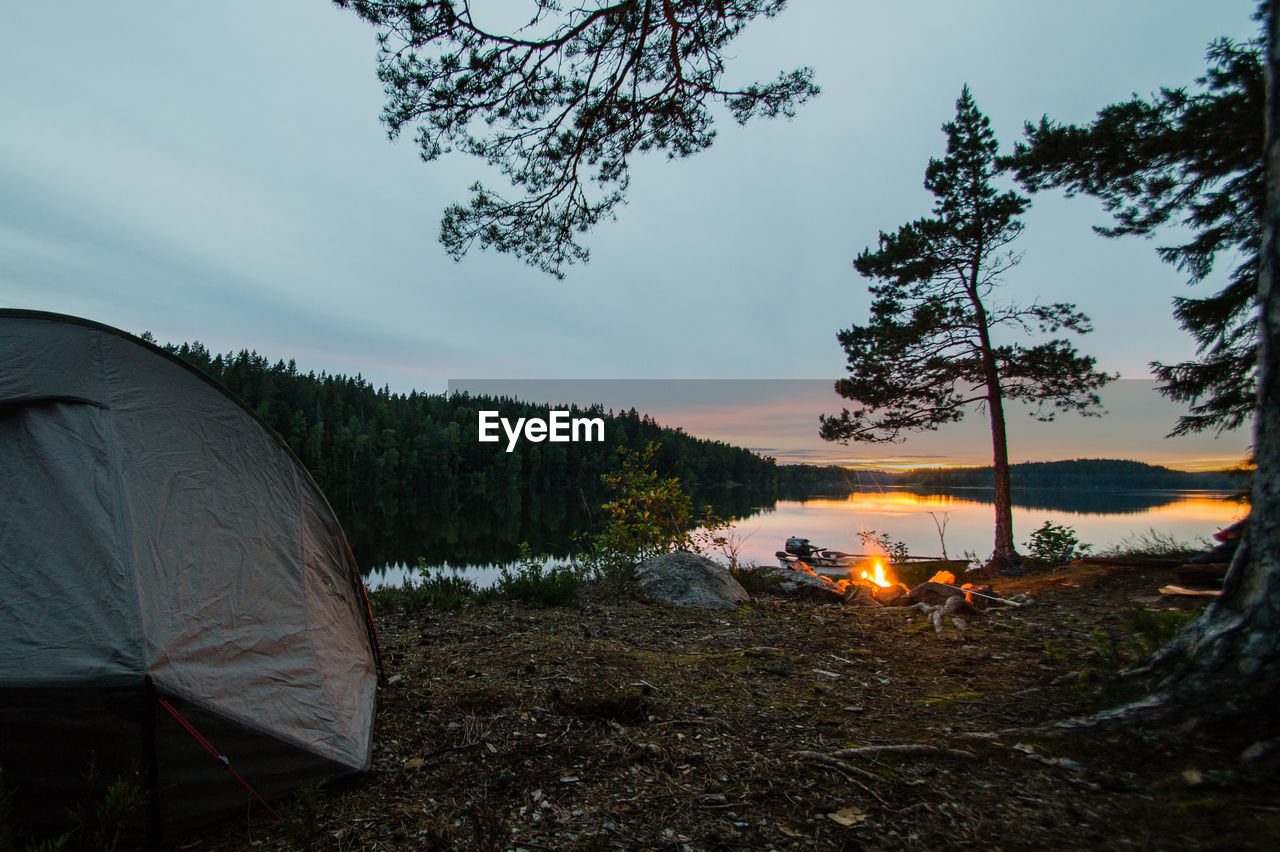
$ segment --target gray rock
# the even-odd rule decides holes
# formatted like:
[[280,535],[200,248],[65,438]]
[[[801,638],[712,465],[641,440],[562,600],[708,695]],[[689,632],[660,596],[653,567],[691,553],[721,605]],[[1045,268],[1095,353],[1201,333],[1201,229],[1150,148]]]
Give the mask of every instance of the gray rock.
[[683,606],[716,609],[728,609],[749,602],[749,595],[725,568],[705,557],[689,552],[675,552],[656,556],[644,561],[637,570],[637,578],[640,591],[649,597]]

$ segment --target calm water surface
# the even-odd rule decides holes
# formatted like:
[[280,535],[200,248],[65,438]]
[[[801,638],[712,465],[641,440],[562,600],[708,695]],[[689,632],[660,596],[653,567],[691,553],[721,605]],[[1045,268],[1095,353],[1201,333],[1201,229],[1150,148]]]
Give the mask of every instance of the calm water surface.
[[[989,491],[977,489],[924,493],[896,488],[837,496],[780,501],[734,522],[736,535],[741,541],[739,560],[771,565],[788,536],[808,537],[815,545],[850,552],[862,552],[858,531],[886,532],[892,539],[904,542],[913,556],[942,556],[942,548],[936,523],[945,523],[945,549],[950,558],[963,558],[965,552],[988,556],[993,546],[994,508]],[[1123,542],[1126,538],[1151,531],[1196,545],[1244,515],[1248,506],[1232,501],[1228,492],[1107,492],[1024,491],[1016,494],[1013,515],[1015,541],[1023,550],[1030,533],[1047,520],[1074,528],[1082,543],[1092,544],[1095,552]],[[499,563],[459,564],[444,562],[433,567],[466,576],[482,586],[492,585],[502,567]],[[392,564],[371,572],[366,579],[370,586],[397,585],[418,573],[404,564]]]
[[[877,492],[858,492],[845,496],[780,502],[771,510],[764,510],[735,524],[738,535],[744,539],[738,558],[770,564],[788,536],[808,537],[815,545],[851,552],[862,552],[859,531],[882,532],[907,545],[912,555],[941,556],[943,549],[937,524],[945,523],[945,544],[948,557],[959,558],[967,551],[986,557],[992,551],[994,540],[994,503],[982,491],[926,494],[894,489]],[[1244,515],[1248,507],[1231,501],[1227,492],[1138,492],[1128,495],[1102,495],[1025,492],[1013,507],[1014,539],[1023,550],[1030,534],[1047,520],[1074,528],[1082,543],[1092,544],[1095,552],[1120,543],[1125,539],[1152,529],[1181,541],[1196,543]]]

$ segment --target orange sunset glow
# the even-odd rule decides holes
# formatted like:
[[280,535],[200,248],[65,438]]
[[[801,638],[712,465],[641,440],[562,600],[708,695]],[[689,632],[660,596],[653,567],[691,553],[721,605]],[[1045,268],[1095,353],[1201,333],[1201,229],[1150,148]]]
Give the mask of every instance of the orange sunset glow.
[[[913,433],[886,454],[867,452],[870,448],[825,443],[816,435],[818,414],[838,412],[841,403],[826,381],[800,381],[771,383],[758,393],[732,385],[731,390],[743,397],[708,401],[705,394],[698,398],[657,400],[650,412],[661,422],[679,423],[691,433],[754,448],[784,464],[837,465],[855,471],[874,469],[892,471],[984,466],[991,464],[991,445],[986,419],[977,415],[933,432]],[[1008,417],[1011,463],[1076,458],[1125,458],[1187,471],[1217,470],[1238,465],[1247,453],[1248,429],[1220,435],[1194,434],[1172,439],[1164,438],[1183,410],[1158,394],[1153,381],[1120,380],[1103,392],[1107,414],[1099,418],[1060,417],[1048,424],[1025,417]]]

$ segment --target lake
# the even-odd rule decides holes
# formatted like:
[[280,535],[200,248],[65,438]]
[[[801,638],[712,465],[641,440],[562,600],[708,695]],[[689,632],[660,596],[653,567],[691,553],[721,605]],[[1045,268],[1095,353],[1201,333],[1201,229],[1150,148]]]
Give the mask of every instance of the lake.
[[[985,557],[992,552],[994,535],[994,506],[988,492],[957,490],[932,493],[887,488],[881,491],[780,502],[772,509],[766,509],[735,524],[736,533],[745,539],[739,553],[740,560],[770,563],[789,535],[807,537],[816,545],[852,552],[862,552],[859,531],[886,533],[893,539],[905,543],[913,556],[943,556],[938,524],[945,523],[945,544],[948,557],[961,558],[966,551]],[[1093,545],[1095,552],[1120,543],[1127,537],[1152,529],[1182,541],[1196,543],[1242,516],[1248,507],[1230,500],[1228,492],[1138,492],[1122,495],[1104,495],[1085,492],[1024,492],[1013,506],[1014,539],[1022,550],[1031,532],[1048,520],[1074,528],[1081,542]]]
[[[803,537],[822,547],[850,552],[863,552],[858,531],[883,533],[906,544],[913,556],[941,556],[943,550],[936,523],[945,523],[946,553],[952,558],[962,558],[966,551],[986,557],[993,547],[994,510],[990,489],[955,489],[927,492],[906,489],[888,488],[831,496],[815,496],[778,502],[742,516],[734,522],[735,536],[740,540],[739,561],[776,565],[775,555],[789,536]],[[1247,513],[1247,505],[1232,501],[1230,492],[1131,491],[1127,492],[1024,490],[1015,492],[1013,514],[1015,541],[1023,550],[1030,534],[1047,520],[1074,528],[1081,542],[1092,545],[1095,552],[1117,544],[1131,536],[1153,530],[1178,540],[1198,544]],[[461,564],[438,562],[432,566],[464,575],[483,586],[493,584],[502,566],[496,562]],[[399,585],[405,577],[417,574],[404,563],[394,563],[370,572],[366,579],[370,586]]]

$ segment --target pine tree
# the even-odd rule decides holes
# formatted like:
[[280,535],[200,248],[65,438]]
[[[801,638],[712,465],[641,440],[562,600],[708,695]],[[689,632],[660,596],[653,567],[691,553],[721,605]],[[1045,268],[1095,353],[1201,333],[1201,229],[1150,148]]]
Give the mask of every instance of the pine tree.
[[612,216],[625,197],[632,159],[645,151],[662,151],[672,158],[689,156],[709,147],[714,139],[712,106],[722,104],[740,125],[755,117],[789,116],[818,91],[808,67],[782,73],[773,81],[730,87],[723,81],[728,44],[753,20],[779,15],[787,0],[615,0],[611,2],[535,0],[532,20],[515,31],[491,32],[472,18],[471,4],[454,0],[333,0],[379,28],[379,76],[388,99],[382,116],[392,136],[414,127],[422,160],[430,162],[453,150],[474,156],[495,167],[511,185],[506,194],[476,182],[470,203],[450,205],[441,221],[441,243],[458,260],[475,244],[511,254],[559,278],[565,265],[589,259],[581,236]]
[[1094,228],[1105,237],[1146,236],[1169,231],[1180,240],[1189,231],[1190,239],[1158,248],[1159,257],[1186,273],[1191,284],[1201,283],[1213,270],[1218,256],[1238,257],[1225,286],[1212,295],[1174,298],[1174,315],[1197,343],[1196,358],[1173,364],[1152,363],[1165,395],[1190,407],[1171,431],[1171,436],[1207,430],[1228,431],[1248,422],[1254,411],[1257,362],[1255,319],[1259,242],[1264,212],[1263,115],[1265,96],[1263,44],[1261,39],[1238,44],[1222,38],[1208,47],[1208,68],[1195,90],[1165,88],[1149,99],[1137,98],[1106,106],[1088,126],[1061,125],[1046,118],[1026,127],[1026,138],[1005,162],[1030,191],[1054,188],[1096,196],[1114,216],[1115,226]]
[[1254,414],[1255,464],[1248,531],[1231,564],[1220,595],[1192,623],[1131,674],[1145,675],[1152,683],[1151,692],[1141,699],[1087,719],[1062,723],[1058,727],[1180,725],[1227,719],[1256,721],[1263,729],[1274,721],[1280,693],[1280,443],[1274,437],[1280,433],[1280,88],[1280,4],[1263,5],[1266,36],[1260,60],[1265,66],[1264,143],[1257,148],[1263,198],[1257,222],[1257,392]]
[[847,376],[836,382],[836,392],[861,407],[821,418],[821,437],[835,441],[895,441],[907,430],[930,430],[961,419],[971,406],[984,406],[989,416],[993,445],[996,516],[994,557],[1012,557],[1014,550],[1004,406],[1006,399],[1032,404],[1039,419],[1051,420],[1058,409],[1097,414],[1100,402],[1096,390],[1113,377],[1095,370],[1093,357],[1079,355],[1066,340],[1053,339],[1030,346],[996,342],[992,332],[1001,327],[1050,333],[1065,329],[1079,333],[1090,331],[1089,319],[1068,303],[1018,305],[993,299],[1000,277],[1020,260],[1009,247],[1024,228],[1019,218],[1029,202],[1014,191],[999,191],[994,184],[998,143],[966,86],[956,104],[956,119],[942,126],[948,140],[946,157],[929,161],[924,186],[936,196],[932,216],[903,225],[893,234],[880,233],[878,250],[864,250],[853,263],[859,273],[873,280],[870,322],[841,331],[837,336],[847,355]]

